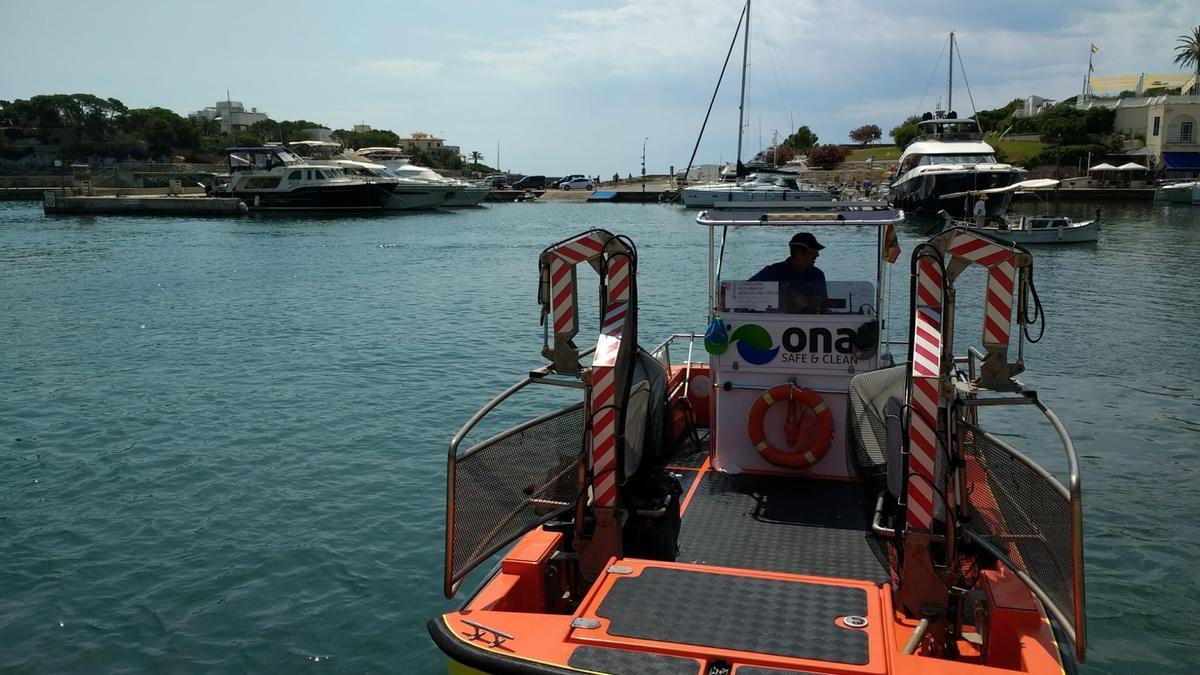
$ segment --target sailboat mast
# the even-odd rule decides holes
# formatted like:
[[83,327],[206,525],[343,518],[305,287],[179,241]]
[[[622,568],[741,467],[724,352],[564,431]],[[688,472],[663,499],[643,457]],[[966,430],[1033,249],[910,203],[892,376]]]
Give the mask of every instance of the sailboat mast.
[[951,31],[950,36],[949,63],[948,91],[946,111],[948,113],[953,110],[952,102],[953,88],[953,71],[954,49],[954,33]]
[[750,24],[750,0],[747,0],[745,13],[746,23],[744,35],[743,60],[741,82],[741,89],[739,105],[739,113],[737,145],[737,163],[736,167],[741,164],[744,117],[744,104],[748,58],[748,44]]

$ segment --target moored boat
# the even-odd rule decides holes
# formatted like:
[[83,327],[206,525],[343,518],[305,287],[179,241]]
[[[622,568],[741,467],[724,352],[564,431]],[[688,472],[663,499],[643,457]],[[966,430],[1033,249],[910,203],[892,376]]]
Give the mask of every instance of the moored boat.
[[429,168],[406,163],[392,168],[393,173],[400,177],[436,185],[448,186],[452,187],[452,192],[443,205],[448,206],[477,206],[485,200],[492,189],[492,185],[481,182],[472,182],[456,179],[447,178]]
[[[914,216],[933,217],[945,209],[952,217],[961,218],[970,215],[963,203],[944,199],[947,194],[1002,187],[1021,180],[1026,174],[1025,169],[996,161],[994,148],[986,142],[980,125],[973,119],[960,118],[952,108],[955,37],[951,32],[949,54],[950,64],[946,110],[926,111],[918,123],[921,133],[905,147],[889,185],[889,198],[895,206]],[[1005,193],[987,205],[987,216],[1002,216],[1008,209],[1012,194]]]
[[794,175],[779,173],[766,173],[749,176],[747,180],[737,183],[718,183],[689,186],[681,190],[682,203],[688,208],[711,208],[718,205],[739,204],[771,205],[786,202],[804,201],[811,202],[824,202],[830,199],[830,192],[823,188],[799,183]]
[[[1099,239],[1101,211],[1096,209],[1096,219],[1076,222],[1066,215],[1053,213],[1013,216],[1007,213],[997,216],[985,217],[982,226],[976,222],[953,218],[945,210],[940,214],[943,218],[943,229],[961,227],[983,232],[1003,240],[1025,245],[1081,243],[1095,242]],[[963,199],[972,204],[981,199],[985,205],[989,197],[1027,190],[1041,198],[1039,193],[1054,187],[1056,193],[1060,181],[1053,179],[1032,179],[1003,187],[946,195],[948,199]]]
[[[500,673],[928,673],[956,674],[1073,672],[1085,648],[1081,486],[1077,455],[1064,427],[1034,391],[1017,382],[1030,314],[1013,307],[1038,306],[1029,251],[961,227],[938,234],[912,251],[908,345],[883,340],[888,260],[897,260],[896,210],[829,205],[823,211],[706,211],[697,220],[709,230],[707,294],[711,329],[703,336],[679,332],[649,351],[638,346],[638,258],[632,240],[592,229],[547,247],[539,258],[538,298],[547,335],[541,351],[547,362],[487,404],[454,435],[449,451],[444,593],[452,598],[469,573],[506,548],[498,564],[459,608],[430,621],[428,631],[455,667]],[[791,240],[812,252],[816,233],[869,236],[874,256],[847,281],[828,281],[821,294],[783,282],[722,279],[724,234],[728,227],[807,228]],[[993,405],[1043,416],[1067,461],[1065,485],[980,420]],[[988,273],[982,349],[954,355],[955,277],[978,264]],[[577,400],[466,446],[473,430],[488,418],[530,410],[530,390],[577,391]],[[577,268],[601,273],[600,329],[595,349],[578,350]],[[1018,359],[1008,360],[1015,336]]]
[[456,193],[456,186],[411,179],[397,176],[385,165],[362,161],[342,159],[332,159],[330,163],[343,169],[348,176],[357,176],[366,178],[393,182],[392,193],[384,208],[390,210],[407,210],[437,208],[446,205]]
[[391,198],[396,180],[347,176],[343,169],[334,165],[309,163],[284,147],[233,147],[225,149],[231,167],[228,185],[213,191],[213,195],[240,198],[251,211],[284,210],[334,210],[339,211],[382,210]]
[[1189,181],[1166,184],[1159,187],[1156,193],[1157,197],[1170,203],[1189,204],[1200,204],[1200,181]]

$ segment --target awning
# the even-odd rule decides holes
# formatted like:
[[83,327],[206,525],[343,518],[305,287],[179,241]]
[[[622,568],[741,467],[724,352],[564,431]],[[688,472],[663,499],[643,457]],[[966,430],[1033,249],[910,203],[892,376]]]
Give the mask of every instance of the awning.
[[1163,159],[1166,170],[1172,170],[1200,171],[1200,153],[1194,152],[1163,152]]
[[1145,171],[1148,167],[1132,162],[1128,162],[1115,168],[1119,170],[1126,171]]
[[1110,170],[1116,170],[1116,167],[1108,163],[1102,163],[1097,165],[1093,166],[1088,169],[1089,172],[1093,171]]
[[966,191],[947,194],[940,197],[942,199],[956,198],[971,195],[980,195],[1013,192],[1021,190],[1044,189],[1057,186],[1060,181],[1053,179],[1029,179],[1031,180],[1022,181],[1002,187],[971,191]]

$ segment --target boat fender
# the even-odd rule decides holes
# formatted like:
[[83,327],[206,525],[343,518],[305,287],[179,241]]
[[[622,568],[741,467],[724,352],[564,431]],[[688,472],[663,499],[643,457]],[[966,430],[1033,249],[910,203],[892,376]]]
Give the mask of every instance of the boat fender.
[[[762,394],[752,405],[749,413],[748,430],[750,441],[758,453],[770,463],[787,468],[802,469],[816,464],[827,452],[831,445],[834,432],[834,422],[832,413],[820,394],[810,389],[786,383],[771,388]],[[764,423],[767,411],[776,403],[786,401],[788,406],[788,414],[785,424],[785,436],[791,451],[785,451],[775,447],[767,441]],[[812,415],[803,415],[803,409],[807,409]]]

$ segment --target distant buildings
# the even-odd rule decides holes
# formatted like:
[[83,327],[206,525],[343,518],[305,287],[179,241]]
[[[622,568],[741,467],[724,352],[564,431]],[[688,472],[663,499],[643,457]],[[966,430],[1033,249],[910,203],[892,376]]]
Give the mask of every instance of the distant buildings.
[[256,108],[252,108],[248,113],[241,102],[228,100],[217,101],[215,105],[189,114],[188,117],[194,119],[215,120],[219,122],[222,133],[229,133],[247,130],[252,124],[269,119],[268,114],[258,112]]
[[399,143],[400,147],[406,148],[412,150],[421,150],[426,151],[434,149],[444,149],[452,152],[456,154],[461,154],[461,149],[457,146],[445,145],[444,139],[436,137],[430,134],[423,132],[414,132],[407,138],[400,138]]
[[1144,158],[1148,167],[1167,177],[1190,177],[1200,174],[1200,96],[1173,95],[1136,98],[1112,99],[1090,99],[1077,103],[1078,108],[1102,107],[1116,109],[1113,130],[1141,142],[1142,147],[1131,150],[1124,154]]
[[1022,107],[1013,112],[1013,117],[1032,117],[1037,115],[1054,105],[1055,101],[1035,95],[1032,95],[1026,98]]

